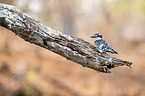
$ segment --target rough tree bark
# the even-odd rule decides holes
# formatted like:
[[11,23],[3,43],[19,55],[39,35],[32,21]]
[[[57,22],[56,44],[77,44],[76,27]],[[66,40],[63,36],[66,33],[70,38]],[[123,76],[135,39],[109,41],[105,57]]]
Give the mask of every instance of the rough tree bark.
[[43,25],[44,24],[39,23],[39,21],[29,16],[25,13],[13,6],[5,4],[1,4],[0,2],[0,26],[2,26],[10,30],[23,39],[25,39],[24,40],[42,47],[47,49],[64,57],[68,60],[70,60],[77,63],[82,65],[83,67],[87,67],[95,70],[99,72],[111,73],[111,71],[109,69],[116,67],[125,65],[130,67],[132,63],[132,62],[127,61],[113,57],[105,53],[102,53],[102,54],[98,51],[96,47],[87,41],[83,39],[76,37],[64,34],[58,31],[52,29]]

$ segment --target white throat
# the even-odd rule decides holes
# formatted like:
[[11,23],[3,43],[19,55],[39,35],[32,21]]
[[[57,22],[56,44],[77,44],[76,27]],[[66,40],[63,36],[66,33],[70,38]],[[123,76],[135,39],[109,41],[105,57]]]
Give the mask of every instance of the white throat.
[[96,37],[95,40],[101,40],[103,38],[100,37]]

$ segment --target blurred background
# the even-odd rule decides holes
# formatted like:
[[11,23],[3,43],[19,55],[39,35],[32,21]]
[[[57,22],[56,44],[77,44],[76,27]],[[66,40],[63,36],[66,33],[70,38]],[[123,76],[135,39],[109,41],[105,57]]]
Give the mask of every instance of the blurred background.
[[111,54],[110,55],[126,60],[133,62],[132,69],[125,66],[119,67],[111,70],[112,72],[111,74],[99,73],[95,71],[88,68],[84,68],[80,65],[73,62],[69,61],[62,57],[48,50],[39,47],[33,44],[26,42],[12,32],[0,26],[0,96],[144,96],[145,94],[145,63],[144,65],[145,56],[145,0],[0,0],[0,4],[1,3],[9,4],[15,6],[24,12],[33,17],[37,19],[43,24],[49,27],[67,34],[79,37],[84,39],[94,44],[94,40],[89,37],[98,32],[102,34],[104,39],[117,51],[118,51],[119,55],[115,55]]

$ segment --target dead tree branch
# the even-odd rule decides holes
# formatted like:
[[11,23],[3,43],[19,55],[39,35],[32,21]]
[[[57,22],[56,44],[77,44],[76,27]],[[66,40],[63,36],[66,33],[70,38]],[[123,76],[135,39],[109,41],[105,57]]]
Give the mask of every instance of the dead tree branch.
[[96,47],[87,41],[83,39],[68,35],[62,33],[58,31],[52,29],[43,25],[44,24],[39,23],[39,21],[29,16],[25,13],[13,6],[0,3],[0,26],[2,26],[10,30],[23,39],[25,39],[24,40],[42,47],[47,49],[64,57],[67,59],[82,65],[83,67],[87,67],[95,70],[101,72],[110,73],[110,71],[109,69],[120,66],[126,65],[130,67],[132,63],[132,62],[127,61],[113,57],[105,53],[101,54],[96,48]]

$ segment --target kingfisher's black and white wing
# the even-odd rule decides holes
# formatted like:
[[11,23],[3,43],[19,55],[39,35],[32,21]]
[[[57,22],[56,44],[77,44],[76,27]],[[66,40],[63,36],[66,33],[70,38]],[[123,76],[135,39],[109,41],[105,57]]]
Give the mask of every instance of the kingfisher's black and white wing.
[[101,39],[102,40],[97,40],[96,39],[95,44],[97,48],[101,53],[105,52],[109,52],[115,54],[113,53],[118,54],[118,52],[114,51],[114,50],[111,45],[106,42],[105,40]]

